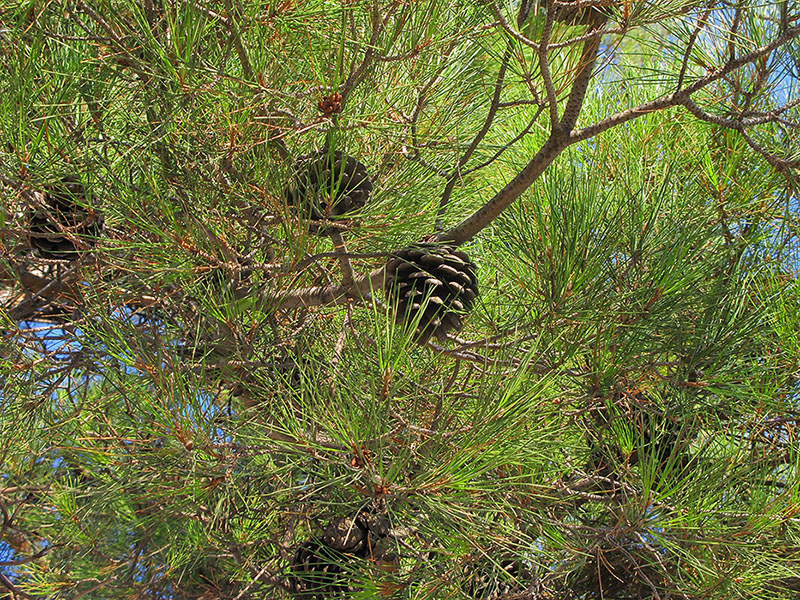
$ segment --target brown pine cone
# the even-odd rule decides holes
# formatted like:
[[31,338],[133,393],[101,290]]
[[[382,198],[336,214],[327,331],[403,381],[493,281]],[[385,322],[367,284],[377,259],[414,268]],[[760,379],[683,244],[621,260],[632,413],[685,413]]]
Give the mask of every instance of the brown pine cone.
[[462,329],[462,316],[471,309],[478,294],[475,264],[471,262],[465,253],[446,246],[424,244],[403,249],[393,254],[386,266],[387,281],[386,288],[388,297],[397,310],[396,318],[399,323],[409,323],[418,318],[417,331],[417,341],[422,344],[426,343],[434,334],[440,342],[445,341],[447,332]]

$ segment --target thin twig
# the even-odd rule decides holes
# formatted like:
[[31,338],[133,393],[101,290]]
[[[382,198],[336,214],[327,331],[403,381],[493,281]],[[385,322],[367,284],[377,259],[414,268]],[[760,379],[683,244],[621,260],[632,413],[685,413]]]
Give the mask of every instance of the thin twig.
[[632,108],[616,113],[590,126],[573,131],[570,135],[570,145],[593,137],[613,127],[638,118],[643,115],[681,104],[685,98],[689,97],[697,91],[722,78],[729,73],[770,53],[800,35],[800,26],[795,26],[771,42],[742,56],[738,59],[728,62],[713,73],[699,79],[687,87]]
[[[370,12],[371,14],[371,27],[372,31],[370,39],[367,44],[363,59],[357,68],[351,70],[347,80],[342,84],[339,90],[342,96],[342,105],[344,106],[353,90],[360,83],[365,79],[370,70],[370,66],[374,59],[376,47],[381,33],[383,29],[383,23],[380,17],[380,13],[377,0],[373,0]],[[399,4],[396,1],[388,11],[394,12]]]
[[336,255],[338,259],[342,273],[342,280],[341,285],[345,287],[349,287],[353,285],[354,279],[354,273],[350,259],[347,254],[347,250],[344,239],[340,231],[330,229],[329,234],[333,242]]
[[711,8],[708,8],[700,18],[690,36],[684,54],[676,88],[676,91],[682,88],[684,79],[688,66],[689,59],[693,48],[697,38],[705,25],[707,24],[708,18],[711,12]]
[[[146,81],[149,78],[144,68],[138,60],[127,48],[111,26],[107,22],[106,20],[84,1],[80,1],[77,6],[100,26],[114,43],[117,49],[125,55],[128,66],[135,71],[142,81]],[[76,19],[79,23],[81,19]]]
[[[739,121],[716,116],[704,111],[689,98],[685,98],[680,102],[692,115],[701,120],[713,123],[719,126],[735,130],[739,132],[754,151],[761,155],[778,170],[792,169],[800,167],[800,161],[795,161],[784,159],[769,152],[751,138],[745,130],[747,124],[764,123],[772,121],[775,117],[769,116]],[[778,114],[800,103],[800,99],[796,99],[772,113]]]
[[[506,72],[512,51],[511,43],[509,42],[506,47],[496,81],[494,91],[489,108],[482,127],[473,139],[469,146],[457,163],[444,189],[439,205],[438,220],[442,218],[446,207],[449,201],[453,189],[460,175],[461,168],[467,163],[478,146],[490,129],[498,110]],[[439,229],[439,223],[437,223],[437,229]]]
[[538,51],[539,49],[539,44],[522,35],[511,26],[502,14],[496,2],[492,2],[492,8],[496,18],[501,27],[515,39],[524,45],[528,46]]
[[462,177],[484,168],[496,161],[504,153],[524,137],[529,134],[541,114],[544,110],[545,106],[537,102],[533,102],[538,105],[538,109],[524,128],[507,143],[498,149],[490,158],[467,169],[462,172]]
[[76,600],[94,592],[99,589],[111,583],[117,579],[116,577],[111,577],[105,580],[97,582],[96,584],[77,594],[71,597]]
[[36,597],[29,595],[18,588],[14,585],[6,575],[0,572],[0,584],[12,593],[16,597],[25,600],[37,600]]
[[56,547],[63,546],[63,544],[54,544],[54,545],[45,547],[45,548],[34,554],[29,557],[24,558],[10,561],[0,561],[0,567],[17,566],[29,563],[35,561],[40,558],[44,556]]
[[193,7],[207,16],[218,21],[227,27],[229,26],[228,19],[222,15],[215,12],[206,7],[200,2],[193,0],[191,3]]
[[544,27],[540,38],[539,47],[537,50],[538,61],[541,77],[545,88],[546,96],[550,119],[551,131],[556,130],[558,123],[558,109],[557,96],[549,66],[548,51],[548,46],[555,19],[556,8],[551,2],[546,12]]
[[334,352],[330,362],[333,375],[329,389],[332,398],[335,391],[333,387],[338,364],[339,363],[346,339],[348,330],[352,330],[352,324],[353,306],[351,301],[347,306],[346,314],[336,343],[334,347]]
[[335,258],[346,257],[350,259],[357,258],[387,258],[392,253],[386,252],[356,253],[343,253],[336,251],[332,252],[327,252],[319,253],[306,257],[295,265],[287,267],[279,263],[264,265],[260,268],[265,268],[268,270],[283,270],[284,272],[299,271],[303,270],[313,263],[325,258]]
[[242,41],[231,0],[224,0],[224,3],[228,18],[225,24],[228,28],[242,68],[245,79],[251,82],[255,80],[254,72],[250,63],[246,50]]

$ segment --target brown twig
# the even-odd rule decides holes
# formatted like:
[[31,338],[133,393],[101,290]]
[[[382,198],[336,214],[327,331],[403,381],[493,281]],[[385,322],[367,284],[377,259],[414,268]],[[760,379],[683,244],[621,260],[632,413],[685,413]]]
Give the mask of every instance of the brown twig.
[[800,25],[789,29],[783,34],[771,42],[736,59],[728,62],[714,72],[697,80],[690,85],[678,91],[663,96],[635,107],[614,114],[592,125],[573,131],[570,135],[570,145],[593,137],[613,127],[632,120],[649,113],[682,104],[683,100],[699,90],[720,79],[729,73],[770,53],[800,35]]
[[529,134],[541,114],[544,110],[545,106],[533,100],[534,104],[538,105],[538,109],[528,122],[524,128],[508,142],[502,146],[490,157],[484,161],[473,166],[467,169],[462,172],[462,177],[484,168],[497,160],[504,153],[524,137]]
[[437,241],[461,244],[470,239],[495,219],[523,193],[544,171],[570,142],[569,128],[576,120],[586,92],[599,47],[599,39],[590,39],[585,42],[579,69],[562,118],[558,126],[552,132],[549,138],[527,165],[499,192],[475,213],[448,231],[437,236]]
[[763,117],[741,120],[729,119],[710,114],[700,108],[689,98],[684,98],[681,103],[692,115],[701,120],[715,124],[719,126],[738,131],[752,149],[762,156],[775,168],[781,170],[795,169],[800,167],[800,161],[787,160],[769,152],[748,135],[746,128],[755,124],[765,123],[774,121],[777,115],[800,103],[800,99],[795,99],[784,106]]
[[383,289],[385,282],[385,269],[381,267],[368,274],[355,279],[351,285],[345,286],[341,285],[335,286],[319,286],[289,291],[281,294],[267,293],[258,294],[257,305],[276,305],[285,310],[301,307],[346,304],[349,298],[362,301],[374,290]]
[[440,208],[438,214],[440,220],[444,214],[444,211],[449,201],[453,189],[461,174],[461,168],[467,163],[478,146],[489,131],[499,108],[500,98],[509,61],[511,57],[512,47],[509,42],[506,48],[497,77],[494,91],[488,111],[482,127],[473,139],[470,145],[458,161],[448,180],[439,203]]
[[330,230],[329,234],[333,242],[336,255],[338,259],[342,273],[342,280],[341,285],[344,287],[349,287],[353,285],[354,279],[354,271],[348,255],[344,239],[340,231],[336,230]]
[[15,598],[19,598],[25,600],[36,600],[36,597],[29,595],[21,590],[15,586],[5,574],[0,573],[0,585],[1,585],[8,590],[13,594]]
[[690,35],[684,54],[676,88],[676,90],[680,90],[682,88],[684,79],[688,66],[689,59],[696,40],[702,29],[706,26],[711,12],[711,8],[708,8],[699,19],[694,29]]
[[537,53],[539,68],[543,83],[545,87],[546,98],[550,119],[551,131],[556,130],[558,123],[558,106],[556,90],[553,81],[549,66],[548,51],[548,46],[555,19],[556,8],[551,2],[546,12],[544,27],[541,36]]
[[768,54],[800,35],[800,25],[789,29],[773,41],[734,60],[730,60],[715,72],[696,81],[682,90],[666,95],[637,107],[622,111],[588,127],[569,132],[570,125],[575,123],[584,98],[599,44],[597,40],[587,41],[582,54],[582,64],[571,93],[558,131],[554,132],[528,164],[501,190],[480,209],[450,230],[436,237],[438,241],[459,244],[466,242],[494,220],[532,184],[567,146],[590,138],[615,126],[637,118],[644,114],[678,105],[695,92],[720,79],[729,73]]

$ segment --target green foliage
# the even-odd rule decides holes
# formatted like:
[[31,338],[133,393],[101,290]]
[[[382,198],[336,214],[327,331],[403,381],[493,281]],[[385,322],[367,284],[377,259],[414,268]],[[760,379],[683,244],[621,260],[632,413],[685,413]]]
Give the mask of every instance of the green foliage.
[[[546,2],[341,1],[29,2],[0,6],[0,558],[0,592],[21,598],[482,598],[486,599],[795,598],[800,585],[798,408],[800,355],[798,152],[797,2],[600,1],[599,27],[547,13]],[[394,314],[380,269],[403,247],[454,241],[477,267],[479,296],[459,335],[421,345],[411,324]],[[299,156],[334,150],[363,162],[375,187],[366,206],[322,227],[287,199]],[[48,187],[67,176],[78,178],[105,225],[91,236],[63,222],[60,233],[83,249],[74,259],[52,259],[33,248],[28,229]],[[368,553],[336,546],[330,524],[354,521],[363,518]],[[475,237],[453,234],[470,217],[480,222]],[[576,123],[561,120],[577,102]]]

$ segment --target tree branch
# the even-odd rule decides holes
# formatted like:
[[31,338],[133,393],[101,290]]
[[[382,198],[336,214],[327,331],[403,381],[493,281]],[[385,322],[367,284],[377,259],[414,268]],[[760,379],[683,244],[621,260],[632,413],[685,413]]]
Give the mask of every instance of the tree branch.
[[15,586],[13,584],[7,576],[0,572],[0,585],[2,586],[13,594],[15,598],[18,598],[26,600],[35,600],[35,597],[27,594]]
[[680,104],[693,93],[722,78],[729,73],[768,54],[800,35],[800,25],[787,30],[784,34],[767,44],[739,58],[728,62],[722,67],[713,73],[696,81],[692,84],[680,90],[627,110],[619,112],[604,119],[593,125],[574,131],[570,135],[570,145],[590,138],[615,126],[637,118],[645,114]]
[[482,127],[472,141],[470,145],[457,163],[446,185],[440,201],[439,218],[443,216],[444,210],[448,203],[453,189],[461,174],[461,169],[468,161],[478,146],[490,129],[499,108],[500,100],[506,72],[511,55],[512,48],[510,41],[506,47],[502,62],[499,70],[491,103]]
[[[578,74],[574,82],[559,126],[563,132],[570,132],[574,128],[587,91],[597,57],[600,45],[600,37],[586,39],[581,55]],[[597,26],[601,27],[605,22],[604,16]]]
[[555,130],[558,124],[558,108],[556,92],[550,72],[548,58],[547,54],[549,41],[553,26],[556,10],[555,6],[550,4],[546,12],[545,22],[537,53],[540,71],[545,89],[550,119],[551,130]]
[[583,101],[599,47],[599,37],[585,41],[578,73],[569,97],[562,122],[528,164],[497,194],[475,213],[448,231],[437,236],[436,240],[440,242],[451,242],[457,245],[466,242],[494,220],[536,180],[570,142],[568,131],[563,129],[576,119]]
[[[353,90],[367,75],[371,64],[374,58],[378,40],[383,29],[383,23],[381,20],[377,2],[373,2],[371,9],[371,23],[372,33],[363,58],[358,67],[352,70],[347,79],[342,85],[339,90],[342,96],[342,105],[345,105],[350,94]],[[397,2],[391,8],[392,13],[397,7]]]
[[294,290],[281,294],[263,293],[258,296],[256,303],[261,306],[276,305],[285,310],[302,307],[347,304],[349,298],[354,298],[358,300],[362,300],[375,290],[384,288],[386,275],[382,266],[368,274],[355,279],[351,285],[325,286],[319,286]]

